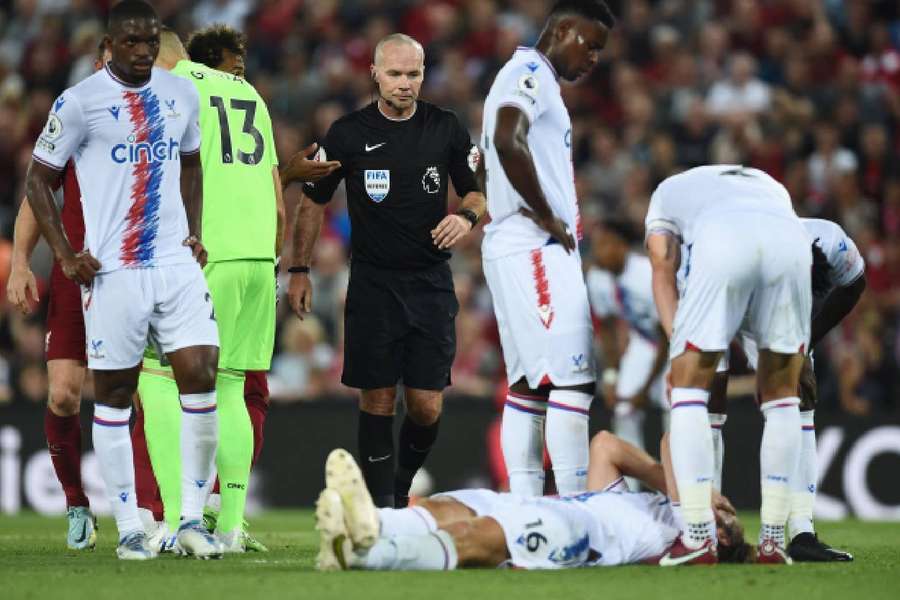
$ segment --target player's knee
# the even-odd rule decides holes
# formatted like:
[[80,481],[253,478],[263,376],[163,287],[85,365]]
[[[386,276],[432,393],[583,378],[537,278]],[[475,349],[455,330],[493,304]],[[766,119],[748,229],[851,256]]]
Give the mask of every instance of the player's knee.
[[49,393],[48,401],[51,411],[55,414],[62,416],[70,416],[78,413],[80,409],[81,393],[80,386],[72,382],[63,381],[65,382],[51,382]]
[[425,401],[407,402],[407,416],[414,422],[419,425],[430,425],[436,422],[439,418],[441,414],[442,404],[439,397],[436,401],[431,399]]
[[360,397],[359,407],[361,411],[371,414],[385,416],[392,416],[395,412],[395,399],[393,395],[364,393]]

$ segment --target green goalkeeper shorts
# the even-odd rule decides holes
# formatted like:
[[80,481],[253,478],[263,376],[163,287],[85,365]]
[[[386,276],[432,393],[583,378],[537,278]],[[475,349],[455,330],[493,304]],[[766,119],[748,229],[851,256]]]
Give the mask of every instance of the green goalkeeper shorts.
[[269,370],[273,351],[275,333],[276,285],[273,260],[234,260],[208,263],[204,271],[212,299],[220,340],[219,367],[236,370]]

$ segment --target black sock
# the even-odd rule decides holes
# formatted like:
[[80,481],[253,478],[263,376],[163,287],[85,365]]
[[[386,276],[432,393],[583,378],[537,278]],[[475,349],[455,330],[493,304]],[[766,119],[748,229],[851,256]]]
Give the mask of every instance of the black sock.
[[407,414],[402,424],[399,436],[398,467],[394,484],[395,494],[395,508],[405,508],[408,503],[408,497],[413,477],[425,461],[437,437],[440,419],[429,425],[420,425],[411,420]]
[[375,504],[379,507],[394,507],[394,467],[393,416],[374,415],[361,410],[359,414],[358,443],[360,467],[363,473],[367,486]]

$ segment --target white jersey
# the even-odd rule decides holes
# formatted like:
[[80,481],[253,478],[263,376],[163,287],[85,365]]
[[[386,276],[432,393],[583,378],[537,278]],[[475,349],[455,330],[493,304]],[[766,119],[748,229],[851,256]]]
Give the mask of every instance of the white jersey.
[[762,170],[736,165],[708,165],[694,168],[664,180],[653,193],[645,222],[647,235],[661,231],[668,231],[674,234],[688,247],[692,245],[696,235],[708,218],[729,213],[762,213],[796,219],[789,194],[783,185]]
[[659,338],[659,322],[652,289],[652,269],[648,257],[631,251],[627,256],[622,273],[616,276],[609,272],[598,268],[589,269],[586,279],[589,298],[593,312],[599,318],[603,318],[613,316],[627,321],[632,331],[651,342],[657,342]]
[[570,118],[562,98],[556,72],[544,55],[534,48],[520,47],[498,73],[484,102],[481,144],[485,152],[488,210],[492,220],[486,227],[482,248],[484,259],[489,260],[511,254],[536,249],[549,242],[549,235],[518,211],[529,206],[512,186],[501,164],[493,141],[497,122],[497,111],[504,106],[516,106],[526,115],[530,123],[528,143],[539,182],[553,214],[565,222],[573,235],[579,235],[579,218],[571,147],[572,135]]
[[826,277],[828,285],[818,289],[813,289],[814,313],[825,298],[836,288],[849,286],[862,275],[865,269],[865,262],[853,241],[838,224],[828,220],[803,218],[801,222],[809,234],[811,239],[823,252],[828,264],[828,269]]
[[117,79],[108,66],[64,92],[55,101],[46,125],[35,145],[33,157],[37,161],[60,171],[72,157],[81,191],[85,224],[85,246],[101,263],[101,273],[126,268],[152,267],[193,262],[191,250],[181,244],[189,232],[180,190],[180,155],[198,153],[200,144],[198,93],[191,83],[162,69],[154,68],[149,82],[137,88]]

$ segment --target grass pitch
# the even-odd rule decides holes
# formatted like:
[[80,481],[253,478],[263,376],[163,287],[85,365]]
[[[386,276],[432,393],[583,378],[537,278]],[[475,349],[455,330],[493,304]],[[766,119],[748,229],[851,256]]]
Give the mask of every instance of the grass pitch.
[[[101,600],[199,598],[264,600],[286,598],[361,600],[403,600],[407,598],[467,600],[478,598],[529,600],[542,598],[668,600],[711,598],[720,600],[789,598],[795,600],[830,598],[845,600],[900,598],[900,523],[877,523],[853,521],[820,524],[822,538],[854,553],[857,561],[847,564],[796,565],[792,567],[726,566],[671,569],[643,566],[587,569],[551,572],[484,570],[443,573],[317,573],[313,569],[317,545],[311,510],[269,512],[252,520],[252,532],[269,546],[270,553],[229,556],[219,561],[205,561],[167,556],[141,564],[118,561],[114,555],[115,529],[111,518],[101,519],[97,550],[85,553],[65,550],[65,517],[49,518],[32,515],[0,518],[0,596],[3,600],[56,598]],[[748,532],[756,532],[756,521],[747,514]]]

